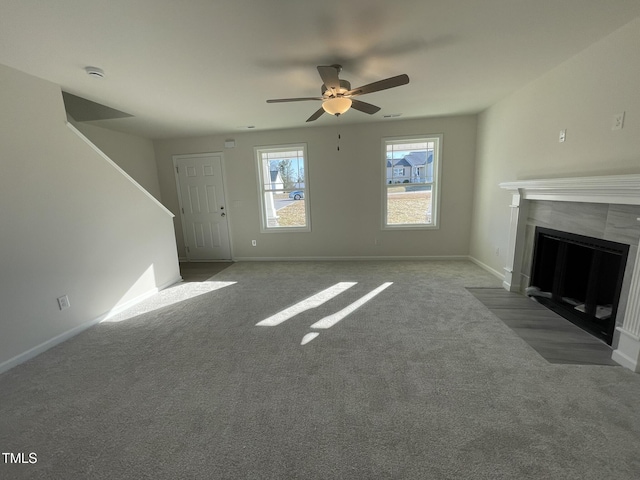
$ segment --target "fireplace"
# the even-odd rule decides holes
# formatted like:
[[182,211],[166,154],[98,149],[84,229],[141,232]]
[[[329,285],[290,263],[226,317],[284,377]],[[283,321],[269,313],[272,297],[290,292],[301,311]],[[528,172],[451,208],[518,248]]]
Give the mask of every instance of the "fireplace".
[[[527,287],[538,287],[554,305],[582,318],[589,317],[592,324],[608,315],[609,302],[611,310],[610,322],[604,327],[595,328],[613,348],[612,359],[621,365],[640,373],[640,174],[621,175],[527,180],[500,183],[500,187],[511,193],[511,210],[503,285],[505,289],[524,293]],[[538,227],[569,233],[569,246],[560,247],[564,240],[557,239],[557,234],[547,235],[545,248],[546,254],[536,253],[535,263],[541,262],[541,255],[554,259],[553,267],[534,267],[533,251]],[[606,240],[627,246],[626,263],[618,247],[599,243]],[[577,272],[569,281],[563,280],[562,271],[567,265]],[[588,261],[573,259],[584,252],[584,247],[592,251]],[[620,277],[608,271],[617,269],[618,257],[623,278],[619,289]],[[587,241],[588,245],[573,235],[593,237]],[[605,285],[597,279],[614,278]],[[590,275],[597,270],[599,275]],[[608,284],[615,284],[612,290]]]
[[535,241],[533,251],[530,286],[526,290],[527,294],[581,328],[611,345],[615,329],[617,313],[629,248],[626,244],[545,228],[537,226],[535,230]]

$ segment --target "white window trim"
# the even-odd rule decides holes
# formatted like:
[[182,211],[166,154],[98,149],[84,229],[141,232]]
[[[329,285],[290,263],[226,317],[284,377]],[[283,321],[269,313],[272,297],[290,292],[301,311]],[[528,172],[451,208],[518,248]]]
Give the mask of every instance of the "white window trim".
[[[436,230],[440,228],[441,178],[441,166],[443,155],[443,134],[422,134],[420,135],[415,135],[395,137],[383,137],[381,146],[382,156],[381,166],[382,164],[382,216],[381,220],[382,230]],[[387,163],[386,150],[387,142],[401,143],[422,142],[426,140],[434,140],[436,144],[434,152],[432,192],[432,224],[413,224],[387,225],[387,193],[388,189],[387,180]]]
[[[265,146],[254,146],[254,159],[256,167],[256,173],[258,193],[260,209],[260,233],[282,233],[305,232],[311,232],[311,226],[308,166],[309,162],[306,143],[297,143],[295,144],[289,144]],[[268,227],[267,224],[265,200],[264,195],[265,191],[264,184],[264,176],[262,171],[261,152],[276,152],[286,150],[302,150],[304,158],[304,188],[296,188],[296,190],[304,190],[304,198],[306,226],[290,226]],[[274,191],[285,191],[283,188]]]

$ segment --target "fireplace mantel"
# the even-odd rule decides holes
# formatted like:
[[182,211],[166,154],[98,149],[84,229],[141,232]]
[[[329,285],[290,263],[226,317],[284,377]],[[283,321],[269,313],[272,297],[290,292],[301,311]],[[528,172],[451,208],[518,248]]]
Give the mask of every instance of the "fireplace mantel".
[[[514,292],[520,290],[520,283],[524,242],[529,200],[630,205],[640,205],[640,174],[623,175],[540,179],[526,180],[500,183],[499,187],[512,193],[509,239],[503,287]],[[617,346],[611,358],[623,366],[640,373],[640,251],[635,257],[634,265],[628,264],[626,269],[633,268],[629,293],[622,326],[616,328],[620,334]]]
[[524,200],[542,200],[617,204],[640,205],[640,173],[639,174],[625,175],[586,177],[558,178],[526,180],[500,183],[500,187],[509,191],[518,193]]

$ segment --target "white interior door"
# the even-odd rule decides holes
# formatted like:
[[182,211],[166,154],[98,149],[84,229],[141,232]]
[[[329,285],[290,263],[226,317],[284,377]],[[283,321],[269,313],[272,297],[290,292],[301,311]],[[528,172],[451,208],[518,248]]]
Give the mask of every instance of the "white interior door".
[[181,210],[181,216],[187,256],[189,260],[199,261],[210,260],[231,260],[230,246],[222,170],[222,154],[175,155],[174,160]]

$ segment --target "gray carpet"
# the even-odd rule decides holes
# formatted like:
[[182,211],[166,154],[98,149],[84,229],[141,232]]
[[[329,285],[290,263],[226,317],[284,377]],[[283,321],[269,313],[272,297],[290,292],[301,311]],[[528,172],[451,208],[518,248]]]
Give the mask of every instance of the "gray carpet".
[[[499,281],[469,262],[294,262],[290,263],[236,263],[203,284],[193,294],[160,292],[157,310],[142,305],[135,316],[122,315],[85,332],[0,377],[0,447],[3,452],[36,452],[36,464],[12,465],[0,463],[0,478],[111,479],[562,479],[640,479],[640,376],[618,366],[556,365],[547,362],[475,298],[464,287],[498,287]],[[340,282],[359,282],[343,293],[274,327],[255,324]],[[395,282],[386,290],[307,343],[300,343],[315,322],[355,302],[385,282]]]

